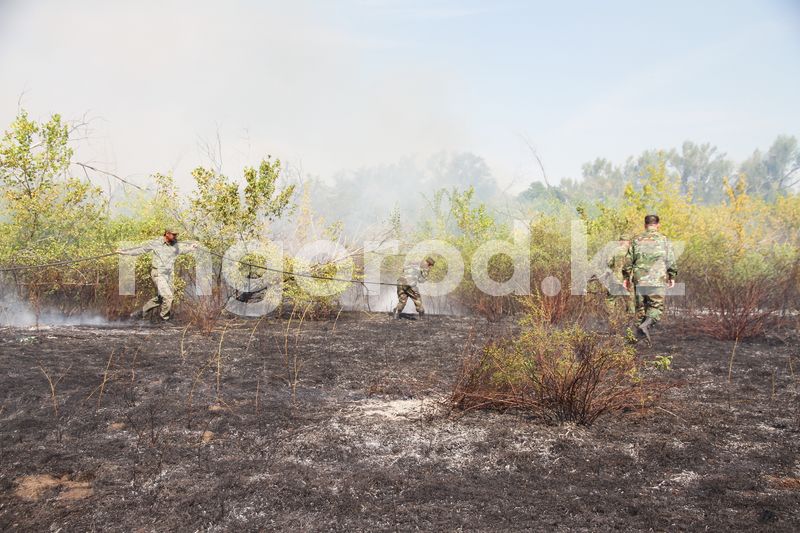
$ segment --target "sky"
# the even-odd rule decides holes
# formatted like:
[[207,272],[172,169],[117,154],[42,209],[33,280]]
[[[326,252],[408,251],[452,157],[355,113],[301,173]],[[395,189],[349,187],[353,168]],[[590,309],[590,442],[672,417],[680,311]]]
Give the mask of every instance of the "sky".
[[741,161],[756,148],[767,149],[778,134],[800,135],[800,3],[796,0],[674,2],[608,1],[343,0],[140,2],[0,0],[0,125],[6,130],[21,105],[37,120],[58,112],[67,119],[89,118],[89,137],[79,143],[76,158],[138,182],[155,172],[172,172],[180,184],[189,184],[191,168],[209,163],[206,146],[221,147],[222,170],[233,176],[267,154],[279,157],[306,175],[329,180],[339,172],[447,151],[468,151],[485,158],[498,182],[512,192],[542,178],[527,145],[535,147],[551,180],[580,177],[581,164],[601,156],[619,162],[646,149],[678,147],[684,140],[712,143],[733,158]]

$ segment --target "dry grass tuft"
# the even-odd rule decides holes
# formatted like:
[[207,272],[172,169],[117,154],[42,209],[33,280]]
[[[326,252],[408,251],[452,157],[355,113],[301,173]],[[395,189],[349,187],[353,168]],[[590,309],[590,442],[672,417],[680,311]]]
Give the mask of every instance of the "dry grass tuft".
[[577,325],[558,328],[534,313],[523,321],[523,332],[516,337],[489,344],[464,361],[459,379],[454,388],[450,400],[452,406],[461,410],[484,409],[508,410],[513,409],[526,411],[547,422],[553,423],[572,422],[589,425],[602,415],[647,406],[669,385],[646,377],[645,364],[640,358],[622,335],[589,332]]

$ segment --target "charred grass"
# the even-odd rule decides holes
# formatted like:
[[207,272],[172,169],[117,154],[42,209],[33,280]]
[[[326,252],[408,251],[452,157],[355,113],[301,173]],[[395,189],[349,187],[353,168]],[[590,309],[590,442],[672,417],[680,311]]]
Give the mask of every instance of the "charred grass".
[[222,321],[209,333],[179,326],[157,328],[124,324],[102,328],[0,329],[0,528],[4,530],[196,530],[200,529],[383,530],[586,530],[633,529],[795,530],[799,529],[800,363],[796,336],[764,337],[739,342],[731,359],[734,342],[682,335],[665,322],[641,356],[672,355],[671,387],[653,407],[600,416],[592,426],[545,424],[523,412],[450,411],[445,404],[469,346],[482,346],[518,330],[511,322],[435,316],[421,322],[362,313],[341,315],[337,321]]

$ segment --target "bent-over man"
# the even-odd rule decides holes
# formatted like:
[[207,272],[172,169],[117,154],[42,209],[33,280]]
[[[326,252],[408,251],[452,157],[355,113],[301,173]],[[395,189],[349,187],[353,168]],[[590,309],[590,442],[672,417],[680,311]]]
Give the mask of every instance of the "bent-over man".
[[394,318],[399,319],[409,297],[411,298],[416,308],[419,318],[423,317],[425,312],[420,293],[419,294],[418,284],[427,281],[431,269],[435,263],[435,259],[428,257],[418,265],[410,265],[406,266],[397,281],[397,292],[399,301],[393,313]]
[[607,262],[608,271],[606,305],[609,312],[614,313],[621,309],[627,314],[632,315],[635,313],[635,306],[634,299],[630,292],[625,286],[625,276],[623,271],[628,261],[628,252],[631,242],[631,237],[626,234],[621,234],[619,239]]

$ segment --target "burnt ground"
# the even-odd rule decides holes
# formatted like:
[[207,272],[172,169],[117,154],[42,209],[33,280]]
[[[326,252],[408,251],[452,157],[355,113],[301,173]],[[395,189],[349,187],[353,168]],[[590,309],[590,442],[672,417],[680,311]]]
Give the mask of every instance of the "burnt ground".
[[[435,401],[448,392],[470,336],[480,343],[513,327],[509,324],[490,324],[477,318],[433,317],[423,322],[391,320],[383,315],[351,314],[332,322],[305,322],[265,319],[254,331],[255,321],[235,321],[207,336],[184,328],[125,325],[0,330],[0,530],[107,530],[172,531],[281,529],[288,530],[564,530],[800,530],[800,425],[798,340],[761,339],[738,344],[730,386],[726,381],[733,343],[684,337],[666,328],[655,337],[660,346],[643,354],[673,354],[673,370],[666,375],[682,385],[670,390],[654,409],[601,418],[593,427],[542,425],[521,415],[484,412],[450,417]],[[286,352],[290,369],[298,362],[296,392],[292,399]],[[54,381],[55,405],[48,380]]]

